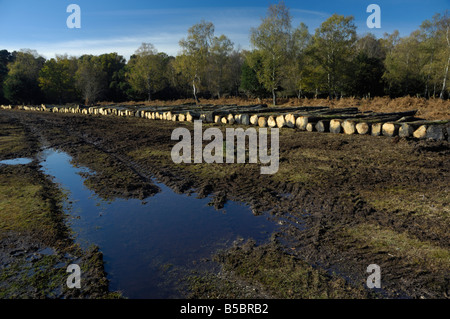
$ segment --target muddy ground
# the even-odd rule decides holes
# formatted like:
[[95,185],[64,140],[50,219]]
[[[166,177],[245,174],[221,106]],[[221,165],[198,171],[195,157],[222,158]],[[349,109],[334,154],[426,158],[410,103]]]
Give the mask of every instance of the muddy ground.
[[[214,258],[223,265],[220,273],[195,276],[191,278],[192,286],[188,295],[193,298],[261,297],[292,298],[450,298],[450,249],[449,224],[450,200],[449,190],[450,146],[448,142],[419,141],[406,139],[365,136],[354,136],[301,132],[291,129],[281,129],[280,134],[280,171],[274,175],[261,175],[259,164],[174,164],[169,154],[176,142],[171,140],[172,131],[179,126],[193,130],[192,123],[177,123],[141,119],[14,111],[0,111],[1,121],[8,123],[21,123],[27,132],[27,139],[41,141],[41,147],[59,148],[69,153],[77,164],[89,167],[95,173],[87,176],[87,185],[105,198],[130,197],[143,199],[159,191],[149,178],[154,177],[179,193],[191,193],[202,198],[213,194],[212,205],[220,209],[228,199],[250,204],[254,214],[269,212],[276,221],[284,226],[269,244],[257,247],[251,243],[240,243]],[[374,263],[381,267],[382,290],[366,289],[367,267]],[[4,157],[13,158],[20,154],[12,152]]]

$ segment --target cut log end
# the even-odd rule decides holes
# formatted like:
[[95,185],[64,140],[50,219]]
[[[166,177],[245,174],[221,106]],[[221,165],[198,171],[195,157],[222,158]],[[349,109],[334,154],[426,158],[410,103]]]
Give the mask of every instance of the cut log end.
[[338,119],[334,119],[330,121],[330,132],[336,134],[338,134],[342,132],[342,125],[343,121]]
[[398,135],[400,125],[395,123],[384,123],[382,127],[382,132],[383,136],[392,137]]
[[369,134],[370,129],[370,125],[368,123],[362,122],[363,123],[358,123],[356,126],[356,130],[358,134],[363,135]]
[[343,129],[344,133],[348,135],[352,135],[356,133],[356,125],[353,121],[347,120],[345,120],[342,124]]
[[258,126],[262,128],[268,127],[267,126],[267,119],[264,117],[259,117],[258,122]]
[[413,137],[417,139],[422,139],[426,138],[427,128],[427,126],[426,125],[422,125],[413,133]]

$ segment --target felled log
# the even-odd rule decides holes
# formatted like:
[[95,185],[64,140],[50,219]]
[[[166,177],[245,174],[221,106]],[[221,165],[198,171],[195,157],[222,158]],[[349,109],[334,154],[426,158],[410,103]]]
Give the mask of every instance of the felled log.
[[353,121],[346,119],[342,124],[343,130],[345,134],[350,135],[355,134],[356,132],[356,123]]
[[418,139],[422,139],[426,138],[427,130],[427,125],[421,125],[418,129],[414,131],[413,136],[413,137]]
[[[427,135],[430,137],[428,138],[438,140],[445,139],[446,132],[445,131],[445,126],[448,125],[448,121],[429,121],[421,120],[419,121],[409,122],[400,124],[399,133],[399,137],[414,137],[420,139],[427,138]],[[436,127],[437,128],[432,128],[428,135],[428,130],[432,127]]]
[[369,134],[370,129],[370,125],[367,123],[363,122],[356,124],[356,129],[358,133],[358,134],[363,135]]
[[412,137],[415,131],[418,127],[412,124],[408,123],[402,123],[399,129],[399,136],[402,137]]
[[200,116],[200,118],[203,122],[208,123],[214,123],[214,117],[213,112],[205,112],[207,113],[202,113]]
[[245,125],[249,125],[250,123],[250,119],[248,114],[241,114],[240,117],[240,124]]
[[268,127],[267,126],[267,119],[263,116],[261,117],[259,117],[258,120],[258,126],[262,128]]
[[235,123],[235,119],[233,115],[234,114],[229,114],[227,118],[227,120],[228,124],[233,125]]
[[427,130],[426,137],[428,139],[436,140],[436,141],[445,139],[446,131],[446,127],[443,125],[430,125]]
[[271,116],[268,117],[267,122],[268,127],[273,128],[277,126],[277,123],[275,117],[271,115]]
[[447,134],[447,139],[450,143],[450,124],[449,122],[446,126]]
[[319,121],[318,121],[315,127],[317,129],[315,130],[322,133],[325,132],[329,132],[330,130],[330,121],[328,120],[321,120]]
[[296,118],[294,114],[290,113],[285,116],[285,126],[290,128],[294,128],[296,124]]
[[399,127],[400,129],[400,124],[396,123],[384,123],[382,127],[382,132],[383,136],[392,137],[398,135]]
[[299,116],[296,120],[296,126],[299,130],[304,131],[306,130],[306,127],[308,123],[308,118],[304,116]]
[[[310,122],[317,124],[319,121],[326,120],[331,122],[331,120],[344,120],[352,118],[364,117],[368,115],[364,113],[357,113],[358,108],[346,108],[344,109],[335,109],[323,111],[314,112],[310,114],[304,115],[299,115],[296,121],[296,125],[299,130],[306,130],[307,124]],[[335,127],[336,130],[332,133],[340,132],[340,128]],[[333,122],[333,124],[337,125],[337,122]],[[345,113],[338,113],[343,112]]]
[[382,132],[383,123],[372,123],[371,126],[371,135],[374,136],[381,136]]
[[285,125],[286,124],[285,117],[284,115],[280,115],[276,117],[276,126],[279,128],[283,128]]
[[316,126],[312,123],[308,123],[306,126],[306,131],[311,132],[313,132],[315,127]]
[[331,133],[339,134],[340,133],[343,131],[342,126],[342,124],[344,120],[338,119],[334,119],[330,121],[330,127],[329,129]]
[[200,113],[192,111],[188,111],[186,114],[186,121],[191,122],[195,121],[196,120],[200,119]]
[[254,125],[258,125],[259,124],[258,119],[259,121],[259,116],[255,114],[256,115],[252,115],[250,118],[250,124]]

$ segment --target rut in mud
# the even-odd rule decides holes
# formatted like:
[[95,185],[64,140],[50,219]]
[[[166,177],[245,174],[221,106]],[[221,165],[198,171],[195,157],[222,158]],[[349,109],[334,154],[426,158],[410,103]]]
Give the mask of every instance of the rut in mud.
[[[366,271],[368,264],[378,264],[382,270],[383,293],[389,297],[405,296],[415,298],[448,298],[450,282],[449,238],[449,186],[450,148],[448,142],[414,141],[406,139],[364,136],[333,135],[281,130],[280,139],[280,171],[272,176],[259,175],[260,166],[253,164],[202,164],[176,165],[171,161],[170,152],[175,143],[171,138],[172,131],[179,126],[193,129],[192,124],[151,121],[136,118],[92,117],[81,115],[2,111],[1,116],[24,125],[31,134],[46,141],[49,147],[62,149],[73,157],[76,162],[92,169],[96,174],[87,176],[89,186],[104,197],[145,198],[159,191],[151,181],[152,176],[179,193],[197,193],[199,197],[213,196],[212,205],[220,209],[228,199],[248,203],[256,214],[269,211],[286,228],[275,238],[284,248],[284,252],[298,260],[335,273],[356,286],[363,286],[368,275]],[[240,266],[231,264],[231,270]]]

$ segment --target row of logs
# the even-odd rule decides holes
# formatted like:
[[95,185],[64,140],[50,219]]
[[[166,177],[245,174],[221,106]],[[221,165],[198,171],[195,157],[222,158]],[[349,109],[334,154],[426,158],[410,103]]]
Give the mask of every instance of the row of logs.
[[415,112],[391,113],[372,113],[342,114],[330,112],[334,115],[324,115],[327,110],[318,110],[313,107],[311,112],[306,111],[300,112],[276,114],[272,112],[252,114],[248,112],[239,113],[235,112],[227,114],[221,112],[194,110],[179,110],[175,108],[171,111],[157,111],[146,109],[136,109],[121,107],[84,107],[78,106],[74,107],[64,106],[60,107],[43,105],[39,106],[21,106],[1,105],[0,109],[17,109],[29,111],[38,111],[64,113],[100,115],[110,115],[132,117],[138,117],[153,120],[162,120],[184,122],[192,122],[196,120],[201,120],[206,123],[212,123],[228,125],[235,124],[274,128],[295,128],[301,131],[318,132],[341,133],[350,135],[354,134],[392,137],[397,136],[421,139],[444,140],[450,141],[450,121],[427,121],[414,118]]

